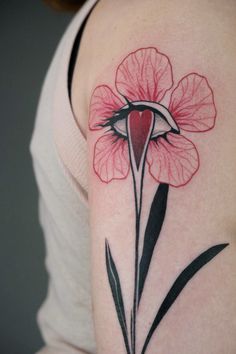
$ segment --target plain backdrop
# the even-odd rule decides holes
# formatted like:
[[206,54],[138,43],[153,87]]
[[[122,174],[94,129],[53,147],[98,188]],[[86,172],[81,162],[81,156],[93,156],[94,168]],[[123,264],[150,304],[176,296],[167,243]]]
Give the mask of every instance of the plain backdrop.
[[1,205],[0,218],[0,354],[32,354],[42,346],[42,340],[36,322],[36,313],[46,294],[47,288],[47,277],[44,265],[44,259],[45,253],[43,237],[38,221],[38,193],[34,178],[29,151],[29,144],[33,128],[37,103],[43,80],[57,44],[68,23],[72,19],[72,14],[60,13],[52,10],[40,0],[0,0],[0,154],[1,158],[0,183],[0,201]]

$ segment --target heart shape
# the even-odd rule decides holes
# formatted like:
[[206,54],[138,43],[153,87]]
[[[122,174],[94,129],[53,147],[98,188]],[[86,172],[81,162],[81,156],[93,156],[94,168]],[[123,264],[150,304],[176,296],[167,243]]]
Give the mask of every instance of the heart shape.
[[136,163],[137,169],[139,169],[140,162],[143,154],[147,139],[151,138],[150,137],[150,130],[153,123],[153,112],[149,110],[140,111],[134,110],[130,113],[130,114],[128,118],[129,122],[129,129],[131,148],[133,149],[135,161]]

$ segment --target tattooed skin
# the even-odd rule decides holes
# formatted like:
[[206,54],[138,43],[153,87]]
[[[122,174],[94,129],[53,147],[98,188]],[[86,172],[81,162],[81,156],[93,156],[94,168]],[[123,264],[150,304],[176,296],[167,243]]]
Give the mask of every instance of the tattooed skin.
[[[116,70],[115,79],[116,92],[106,85],[97,86],[92,95],[90,109],[89,127],[91,131],[101,131],[102,135],[98,139],[94,147],[93,165],[94,171],[102,182],[108,183],[115,179],[124,180],[131,172],[133,180],[135,219],[135,245],[134,284],[133,305],[130,318],[124,304],[121,285],[116,265],[112,255],[108,240],[105,240],[105,259],[108,278],[127,354],[136,354],[136,321],[138,314],[138,310],[154,250],[160,235],[166,212],[168,195],[170,187],[180,187],[185,185],[189,182],[199,169],[199,155],[195,146],[184,134],[188,132],[205,132],[213,128],[215,124],[216,114],[213,92],[206,78],[196,73],[191,73],[182,78],[176,86],[173,79],[172,67],[169,58],[153,47],[139,49],[126,56]],[[224,243],[213,246],[202,253],[189,264],[177,277],[158,310],[142,347],[141,354],[145,353],[152,336],[163,318],[191,278],[229,244]],[[143,192],[143,183],[145,176],[145,171],[151,175],[157,183],[157,191],[152,199],[151,206],[144,234],[140,236],[140,228]],[[169,104],[164,104],[164,97],[171,90]],[[142,253],[139,252],[141,238],[143,242]]]

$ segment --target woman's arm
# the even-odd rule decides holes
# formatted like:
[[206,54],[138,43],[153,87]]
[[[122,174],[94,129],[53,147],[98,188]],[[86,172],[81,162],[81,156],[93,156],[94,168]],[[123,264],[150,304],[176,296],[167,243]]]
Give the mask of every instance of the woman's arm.
[[[235,334],[236,327],[235,240],[236,167],[235,154],[235,113],[234,94],[236,87],[235,61],[236,55],[234,18],[236,13],[235,5],[232,0],[223,5],[221,1],[144,1],[101,1],[90,18],[81,48],[80,85],[86,82],[85,90],[89,115],[88,129],[90,197],[93,271],[93,291],[94,313],[98,350],[98,354],[138,354],[151,353],[160,354],[234,353],[236,349]],[[88,80],[83,80],[83,73],[89,72]],[[74,106],[78,107],[75,93]],[[82,120],[80,124],[85,127],[86,122]]]

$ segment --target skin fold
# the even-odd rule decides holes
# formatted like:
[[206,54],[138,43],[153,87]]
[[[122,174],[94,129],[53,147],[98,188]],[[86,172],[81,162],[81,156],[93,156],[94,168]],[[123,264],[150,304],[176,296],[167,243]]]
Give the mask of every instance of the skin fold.
[[[142,346],[157,311],[171,286],[182,270],[204,251],[214,245],[225,243],[230,244],[191,279],[158,327],[152,338],[146,352],[152,354],[234,354],[236,350],[236,261],[235,257],[236,167],[235,153],[236,149],[236,125],[235,108],[236,74],[235,65],[236,57],[235,26],[236,6],[234,1],[183,1],[133,1],[101,0],[89,18],[82,40],[73,78],[72,93],[72,104],[77,121],[88,142],[89,165],[88,169],[91,237],[93,302],[98,354],[126,354],[125,348],[108,280],[105,257],[105,240],[107,239],[119,274],[126,313],[132,308],[133,300],[135,232],[135,213],[132,172],[123,181],[116,179],[105,184],[94,171],[94,147],[102,132],[88,129],[91,98],[96,87],[100,85],[107,85],[118,95],[115,85],[115,74],[118,66],[127,55],[139,48],[154,47],[170,59],[173,70],[174,89],[182,78],[192,72],[206,77],[214,93],[214,100],[217,113],[214,129],[200,133],[189,131],[182,134],[196,146],[199,156],[199,169],[190,182],[179,188],[169,187],[167,210],[158,243],[154,250],[137,316],[137,353],[141,353]],[[152,201],[157,189],[158,184],[146,167],[143,183],[143,193],[140,235],[144,234]],[[137,137],[132,129],[133,142]],[[134,114],[133,120],[139,120]]]

